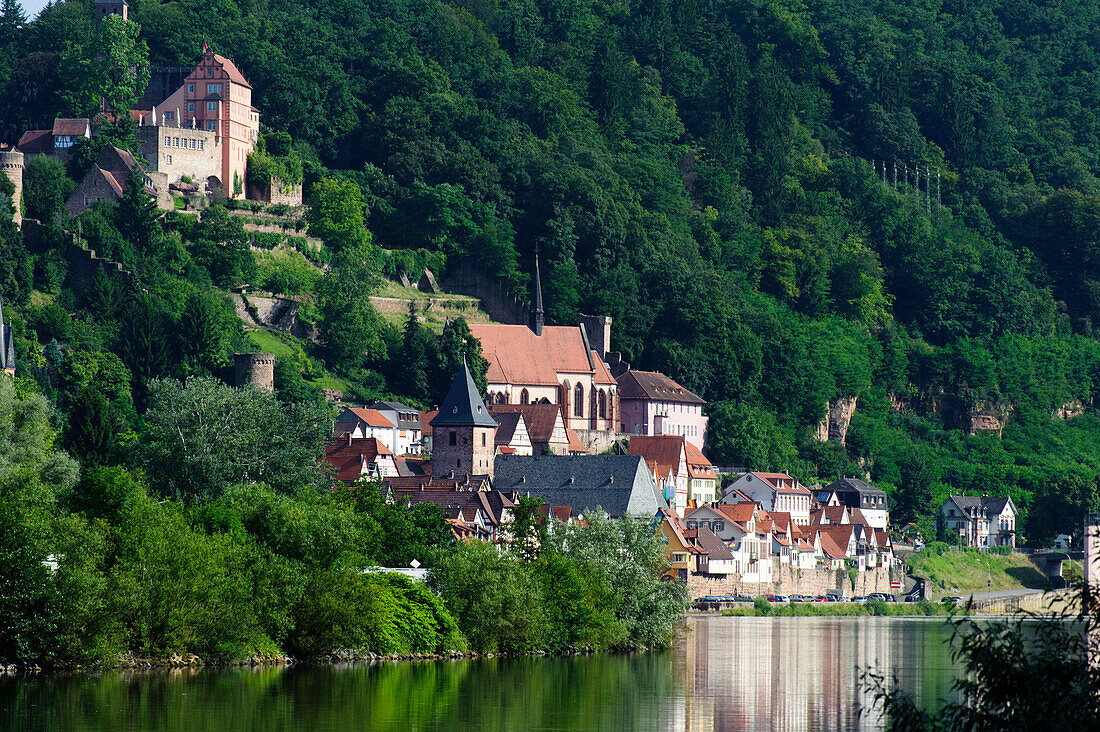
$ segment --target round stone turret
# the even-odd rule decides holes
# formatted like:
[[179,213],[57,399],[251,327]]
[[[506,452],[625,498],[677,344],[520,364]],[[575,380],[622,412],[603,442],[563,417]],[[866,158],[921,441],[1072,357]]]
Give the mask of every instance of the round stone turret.
[[21,205],[23,182],[24,154],[13,148],[11,149],[0,149],[0,168],[12,182],[15,188],[13,196],[14,212],[14,220],[17,226],[21,226]]
[[275,355],[270,353],[238,353],[234,355],[235,367],[235,373],[234,386],[241,386],[250,384],[256,388],[270,391],[274,391],[274,367],[276,359]]

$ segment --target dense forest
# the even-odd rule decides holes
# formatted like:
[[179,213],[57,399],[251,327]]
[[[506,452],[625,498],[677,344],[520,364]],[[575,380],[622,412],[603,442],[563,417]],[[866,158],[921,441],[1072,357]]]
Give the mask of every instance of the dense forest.
[[[314,403],[318,386],[334,378],[353,396],[391,395],[429,406],[445,387],[461,332],[437,339],[411,319],[404,329],[384,322],[365,299],[382,275],[475,258],[523,293],[529,289],[534,247],[540,247],[547,314],[565,324],[582,311],[614,317],[613,345],[633,366],[664,371],[711,402],[711,457],[716,463],[788,470],[807,482],[865,473],[891,493],[893,517],[935,535],[934,511],[947,492],[1011,494],[1023,513],[1020,538],[1038,542],[1078,528],[1084,511],[1098,506],[1100,358],[1100,102],[1100,8],[1088,2],[751,0],[613,2],[602,0],[222,0],[131,3],[131,52],[155,65],[193,65],[203,41],[234,60],[253,84],[270,164],[299,172],[313,205],[308,230],[325,241],[326,272],[311,269],[305,253],[251,253],[239,224],[219,205],[194,218],[150,212],[135,187],[116,209],[90,211],[79,226],[89,246],[123,262],[141,279],[138,293],[118,292],[104,281],[84,296],[62,289],[58,259],[22,252],[10,223],[0,234],[0,292],[18,329],[20,357],[51,404],[66,447],[82,464],[135,465],[131,445],[142,442],[152,379],[222,373],[232,352],[249,346],[222,292],[248,282],[302,297],[322,332],[322,346],[305,343],[276,373],[280,398]],[[130,99],[92,72],[104,60],[88,0],[58,2],[31,23],[7,0],[0,25],[0,135],[8,141],[59,116],[87,115],[102,98]],[[42,161],[28,163],[27,213],[62,227],[64,193],[104,140],[128,145],[133,131],[108,124],[66,170]],[[855,396],[857,404],[845,444],[812,438],[829,404]],[[970,434],[971,417],[984,410],[1007,416],[1003,433]]]

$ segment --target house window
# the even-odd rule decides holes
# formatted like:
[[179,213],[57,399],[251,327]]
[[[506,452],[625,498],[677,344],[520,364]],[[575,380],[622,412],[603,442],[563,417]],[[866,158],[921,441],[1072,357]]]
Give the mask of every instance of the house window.
[[724,530],[724,522],[720,521],[716,521],[714,524],[714,531],[719,532]]
[[167,157],[167,164],[170,165],[172,164],[172,157],[173,156],[169,155]]
[[207,130],[217,132],[217,120],[207,120],[206,125]]
[[195,86],[193,83],[189,84],[188,85],[188,93],[194,93],[195,91]]
[[193,138],[189,140],[189,146],[188,144],[189,149],[195,149],[196,147],[196,142]]
[[208,101],[206,105],[207,111],[212,111],[216,112],[218,107],[216,101]]
[[170,121],[174,119],[174,112],[166,112],[165,111],[164,116],[165,121]]
[[174,137],[176,138],[173,138],[173,147],[175,148],[179,148],[180,146],[178,137]]
[[188,112],[194,112],[195,110],[195,103],[193,102],[188,102]]
[[584,389],[583,384],[579,383],[575,386],[574,405],[574,415],[578,417],[583,417],[584,395]]
[[449,445],[453,446],[457,444],[457,434],[453,431],[449,433]]
[[207,94],[222,94],[222,84],[218,83],[216,84],[212,83],[207,85]]
[[202,140],[198,140],[197,143],[198,150],[203,150],[204,146],[204,141]]

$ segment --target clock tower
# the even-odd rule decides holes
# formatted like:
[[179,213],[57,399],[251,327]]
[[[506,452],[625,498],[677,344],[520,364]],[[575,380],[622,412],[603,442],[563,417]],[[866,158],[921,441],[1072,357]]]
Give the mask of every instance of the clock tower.
[[487,475],[492,478],[495,455],[495,437],[498,424],[488,411],[464,359],[462,369],[453,383],[436,417],[431,421],[432,433],[432,472],[434,476],[445,477],[452,473],[456,476],[463,475]]

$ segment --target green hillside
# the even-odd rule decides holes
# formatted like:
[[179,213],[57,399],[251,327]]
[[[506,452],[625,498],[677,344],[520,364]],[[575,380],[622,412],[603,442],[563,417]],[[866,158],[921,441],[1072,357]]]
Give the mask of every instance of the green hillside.
[[[66,426],[75,401],[40,348],[55,341],[61,354],[112,352],[128,367],[135,406],[116,433],[140,432],[145,384],[152,377],[223,373],[232,350],[250,346],[222,302],[226,288],[259,282],[304,299],[322,337],[276,375],[280,394],[302,399],[326,372],[362,396],[390,394],[424,406],[438,400],[463,334],[445,335],[444,353],[423,326],[386,321],[369,304],[381,274],[401,269],[412,277],[470,256],[526,293],[538,245],[548,315],[562,323],[585,311],[614,317],[613,344],[633,366],[664,371],[711,402],[711,458],[719,463],[788,470],[806,481],[866,472],[889,492],[896,522],[917,521],[931,539],[935,506],[949,492],[1010,493],[1021,510],[1020,538],[1038,541],[1079,526],[1083,511],[1097,508],[1100,428],[1093,406],[1100,387],[1100,181],[1100,8],[1089,2],[738,1],[368,0],[226,0],[222,2],[135,0],[129,12],[141,30],[117,72],[145,54],[152,64],[191,66],[204,40],[238,65],[253,86],[264,129],[263,164],[301,177],[315,209],[305,222],[331,267],[324,275],[290,255],[266,259],[248,251],[238,225],[218,211],[151,221],[136,201],[86,214],[80,228],[89,245],[135,272],[142,294],[67,292],[53,254],[26,255],[10,225],[0,232],[0,289],[18,327],[18,349]],[[14,143],[23,130],[48,127],[54,117],[88,115],[103,97],[123,102],[136,96],[129,73],[94,74],[105,40],[95,34],[90,0],[64,0],[23,26],[8,2],[0,27],[0,138]],[[110,125],[63,171],[42,163],[28,164],[27,213],[62,228],[59,202],[103,140],[132,145],[132,129]],[[829,403],[859,397],[845,445],[811,438]],[[1003,433],[968,434],[978,413],[1006,417]],[[1085,414],[1056,421],[1055,412],[1079,405]],[[33,288],[55,297],[30,299]]]

